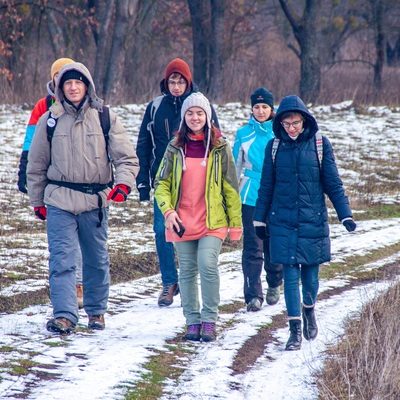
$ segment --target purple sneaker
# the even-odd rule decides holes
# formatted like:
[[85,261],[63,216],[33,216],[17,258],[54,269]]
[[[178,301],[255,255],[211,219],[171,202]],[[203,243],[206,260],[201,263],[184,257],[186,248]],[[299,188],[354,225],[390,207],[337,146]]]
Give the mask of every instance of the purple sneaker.
[[207,342],[216,340],[216,324],[213,322],[202,322],[202,332],[201,337],[204,342]]
[[191,324],[193,325],[188,325],[187,328],[186,332],[185,337],[186,340],[195,341],[200,341],[201,336],[200,334],[201,328],[201,324]]

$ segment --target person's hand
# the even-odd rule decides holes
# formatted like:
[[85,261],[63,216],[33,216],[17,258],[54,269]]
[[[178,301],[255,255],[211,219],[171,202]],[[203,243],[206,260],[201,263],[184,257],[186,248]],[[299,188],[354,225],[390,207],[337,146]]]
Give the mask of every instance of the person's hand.
[[27,179],[26,174],[21,172],[18,178],[18,182],[17,183],[19,191],[26,194],[28,193],[27,188]]
[[356,230],[356,223],[352,220],[354,219],[347,219],[343,221],[343,225],[344,225],[348,232],[352,232]]
[[142,188],[144,189],[139,189],[139,201],[141,202],[150,201],[150,190],[146,189],[148,188]]
[[34,209],[35,217],[41,220],[46,220],[47,216],[47,210],[45,206],[41,206],[39,207],[34,207]]
[[257,237],[262,240],[264,240],[263,241],[267,239],[267,231],[266,226],[256,226],[254,227]]
[[17,183],[19,191],[26,194],[28,193],[27,188],[27,175],[26,175],[28,160],[28,151],[24,150],[26,151],[22,151],[20,159],[20,161],[18,173],[18,181]]
[[171,231],[174,231],[174,227],[179,233],[180,229],[179,223],[182,223],[181,219],[179,217],[178,213],[175,211],[173,211],[168,214],[166,218],[166,222],[165,224],[167,229]]
[[115,202],[122,202],[126,201],[127,197],[131,191],[130,187],[126,185],[122,184],[117,184],[111,191],[108,196],[106,200],[112,200]]

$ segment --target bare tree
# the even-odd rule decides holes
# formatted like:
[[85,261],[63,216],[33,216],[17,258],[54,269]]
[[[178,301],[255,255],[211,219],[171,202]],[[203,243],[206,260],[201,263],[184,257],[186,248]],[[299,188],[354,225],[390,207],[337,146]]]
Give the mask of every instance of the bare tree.
[[217,102],[223,98],[224,80],[224,30],[224,12],[225,6],[223,0],[211,0],[211,31],[210,54],[209,64],[210,66],[210,83],[208,92],[211,98]]
[[110,48],[108,41],[108,32],[110,28],[111,21],[114,10],[114,6],[115,0],[108,0],[105,2],[101,0],[92,0],[88,2],[88,8],[93,34],[97,48],[95,60],[94,76],[93,77],[97,92],[102,96],[104,93],[105,80],[108,63],[105,61],[108,59],[107,55]]
[[385,59],[385,51],[386,37],[384,27],[385,0],[368,0],[371,6],[374,31],[374,40],[376,52],[376,56],[374,65],[373,70],[374,68],[374,89],[373,94],[374,102],[378,102],[382,87],[382,75],[383,67]]
[[108,59],[108,66],[104,84],[104,96],[107,98],[117,87],[118,77],[122,75],[122,70],[124,63],[124,50],[127,34],[130,30],[128,25],[133,24],[134,16],[137,12],[138,0],[119,0],[117,3],[114,27],[114,33],[112,37],[110,56]]
[[297,15],[293,5],[289,7],[289,2],[285,0],[279,0],[282,9],[292,28],[295,37],[300,48],[300,52],[292,43],[287,44],[299,58],[301,63],[300,95],[305,102],[317,102],[319,97],[321,84],[321,70],[319,50],[317,38],[317,26],[319,14],[321,6],[321,0],[306,0],[304,9],[301,17]]
[[194,78],[201,90],[210,96],[214,101],[218,100],[222,97],[223,93],[224,36],[224,16],[225,4],[224,0],[189,0],[188,3],[191,16],[193,41]]
[[210,5],[208,0],[188,0],[192,26],[193,46],[193,50],[194,80],[198,85],[201,91],[207,94],[209,87],[209,68],[210,48],[211,26],[210,21],[211,17],[210,12]]
[[50,8],[45,9],[45,13],[48,19],[48,28],[51,40],[56,58],[63,57],[65,53],[66,45],[64,35],[62,29],[62,27],[58,24],[54,10]]

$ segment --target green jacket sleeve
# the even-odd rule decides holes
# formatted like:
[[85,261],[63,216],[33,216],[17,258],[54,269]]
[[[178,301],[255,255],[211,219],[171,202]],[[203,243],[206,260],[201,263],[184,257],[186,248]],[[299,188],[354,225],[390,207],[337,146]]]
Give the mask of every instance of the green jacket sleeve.
[[[156,175],[154,186],[155,189],[154,196],[163,215],[169,210],[178,208],[177,207],[179,192],[179,186],[182,174],[182,165],[180,160],[176,153],[173,150],[171,146],[168,146],[165,152]],[[172,172],[175,171],[175,174]]]
[[223,190],[226,203],[228,219],[229,219],[229,226],[233,228],[242,228],[241,198],[240,197],[236,169],[230,145],[228,142],[222,154],[223,158],[222,162],[223,168],[223,173],[224,179],[223,186]]

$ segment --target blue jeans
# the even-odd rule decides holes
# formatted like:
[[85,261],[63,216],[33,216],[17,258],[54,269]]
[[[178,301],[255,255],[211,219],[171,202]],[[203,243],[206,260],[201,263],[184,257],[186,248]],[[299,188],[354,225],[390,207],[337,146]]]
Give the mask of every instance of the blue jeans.
[[319,270],[319,265],[283,265],[284,283],[284,294],[288,317],[301,317],[300,283],[299,282],[301,277],[302,287],[302,300],[304,305],[311,306],[315,304],[319,287],[319,282],[318,278]]
[[47,233],[50,256],[49,261],[49,271],[50,295],[53,308],[54,318],[64,317],[76,324],[79,318],[76,291],[76,261],[81,251],[82,256],[84,299],[84,309],[88,315],[100,315],[106,312],[110,286],[109,259],[107,247],[108,208],[103,209],[103,220],[101,226],[97,227],[99,220],[97,209],[76,215],[52,206],[47,206]]
[[153,229],[155,233],[155,240],[156,248],[159,264],[161,275],[162,282],[164,286],[172,285],[178,282],[178,274],[175,261],[175,256],[173,243],[169,242],[166,242],[165,231],[165,220],[163,215],[158,206],[156,201],[154,199],[154,222]]
[[[198,324],[202,322],[216,322],[218,315],[218,307],[220,300],[220,282],[218,264],[218,259],[222,244],[222,240],[213,236],[206,236],[196,240],[181,242],[176,242],[175,245],[177,250],[180,268],[179,284],[183,311],[187,325]],[[200,273],[200,279],[202,302],[202,309],[200,310],[199,294],[198,287],[198,276]]]

